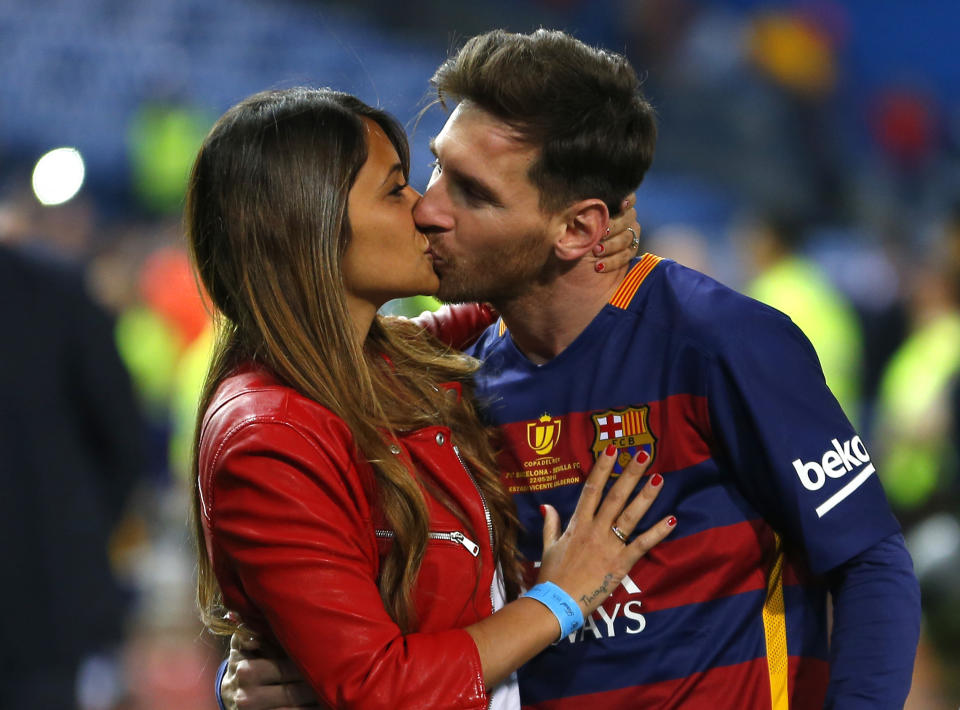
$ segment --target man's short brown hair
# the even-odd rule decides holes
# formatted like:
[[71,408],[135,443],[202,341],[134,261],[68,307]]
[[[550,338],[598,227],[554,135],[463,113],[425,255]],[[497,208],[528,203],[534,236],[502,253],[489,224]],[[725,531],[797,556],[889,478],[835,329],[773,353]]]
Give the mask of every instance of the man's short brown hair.
[[622,199],[638,187],[652,161],[656,137],[654,110],[641,93],[638,78],[625,56],[594,48],[562,32],[541,29],[528,35],[496,30],[471,38],[458,53],[445,61],[430,80],[440,102],[446,106],[446,100],[468,101],[511,126],[524,142],[542,149],[539,157],[529,170],[529,177],[540,192],[540,206],[554,212],[577,200],[595,197],[603,200],[612,214],[619,213]]

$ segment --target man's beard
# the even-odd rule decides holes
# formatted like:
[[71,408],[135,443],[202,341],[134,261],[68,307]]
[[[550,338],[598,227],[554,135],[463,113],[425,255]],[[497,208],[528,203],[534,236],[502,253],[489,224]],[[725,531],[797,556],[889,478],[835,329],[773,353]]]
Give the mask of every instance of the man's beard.
[[527,233],[510,242],[509,246],[496,249],[483,250],[456,261],[445,261],[438,273],[440,284],[436,297],[440,300],[448,303],[487,302],[499,307],[523,295],[532,285],[541,281],[551,252],[548,248],[542,231]]

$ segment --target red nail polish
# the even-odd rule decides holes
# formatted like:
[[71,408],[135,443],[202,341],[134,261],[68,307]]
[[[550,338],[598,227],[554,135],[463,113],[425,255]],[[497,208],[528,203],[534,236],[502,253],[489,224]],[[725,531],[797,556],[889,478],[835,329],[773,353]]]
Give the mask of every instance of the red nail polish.
[[649,454],[644,450],[640,450],[636,455],[636,459],[639,464],[645,464],[649,458]]
[[613,456],[617,450],[616,446],[612,444],[611,444],[606,448],[605,453],[607,456]]
[[662,476],[658,473],[652,476],[650,480],[650,485],[654,487],[658,487],[662,484],[663,480]]
[[604,245],[602,243],[598,243],[595,248],[595,252],[598,256],[599,255],[604,253],[605,249]]
[[677,524],[677,520],[675,516],[671,516],[666,520],[667,524],[669,527],[673,527]]
[[605,267],[603,263],[602,262],[598,262],[595,267],[596,272],[603,272]]
[[545,505],[540,505],[539,508],[542,517],[546,517],[547,509]]

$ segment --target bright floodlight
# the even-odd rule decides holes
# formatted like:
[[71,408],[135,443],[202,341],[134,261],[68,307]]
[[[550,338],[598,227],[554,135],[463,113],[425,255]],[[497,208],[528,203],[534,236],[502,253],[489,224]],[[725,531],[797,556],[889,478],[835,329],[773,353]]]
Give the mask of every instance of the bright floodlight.
[[39,202],[45,205],[58,205],[66,202],[75,196],[82,186],[85,174],[85,166],[81,155],[75,148],[61,147],[50,151],[39,159],[34,169],[32,177],[32,187]]

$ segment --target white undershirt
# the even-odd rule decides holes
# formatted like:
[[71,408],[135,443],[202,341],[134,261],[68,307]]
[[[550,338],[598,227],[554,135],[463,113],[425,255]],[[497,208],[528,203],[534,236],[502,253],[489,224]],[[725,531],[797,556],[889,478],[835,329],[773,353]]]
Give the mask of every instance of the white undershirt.
[[[489,710],[520,710],[521,706],[516,672],[513,672],[507,679],[493,689],[489,695]],[[505,587],[501,569],[498,563],[491,590],[494,611],[501,609],[505,603]]]

